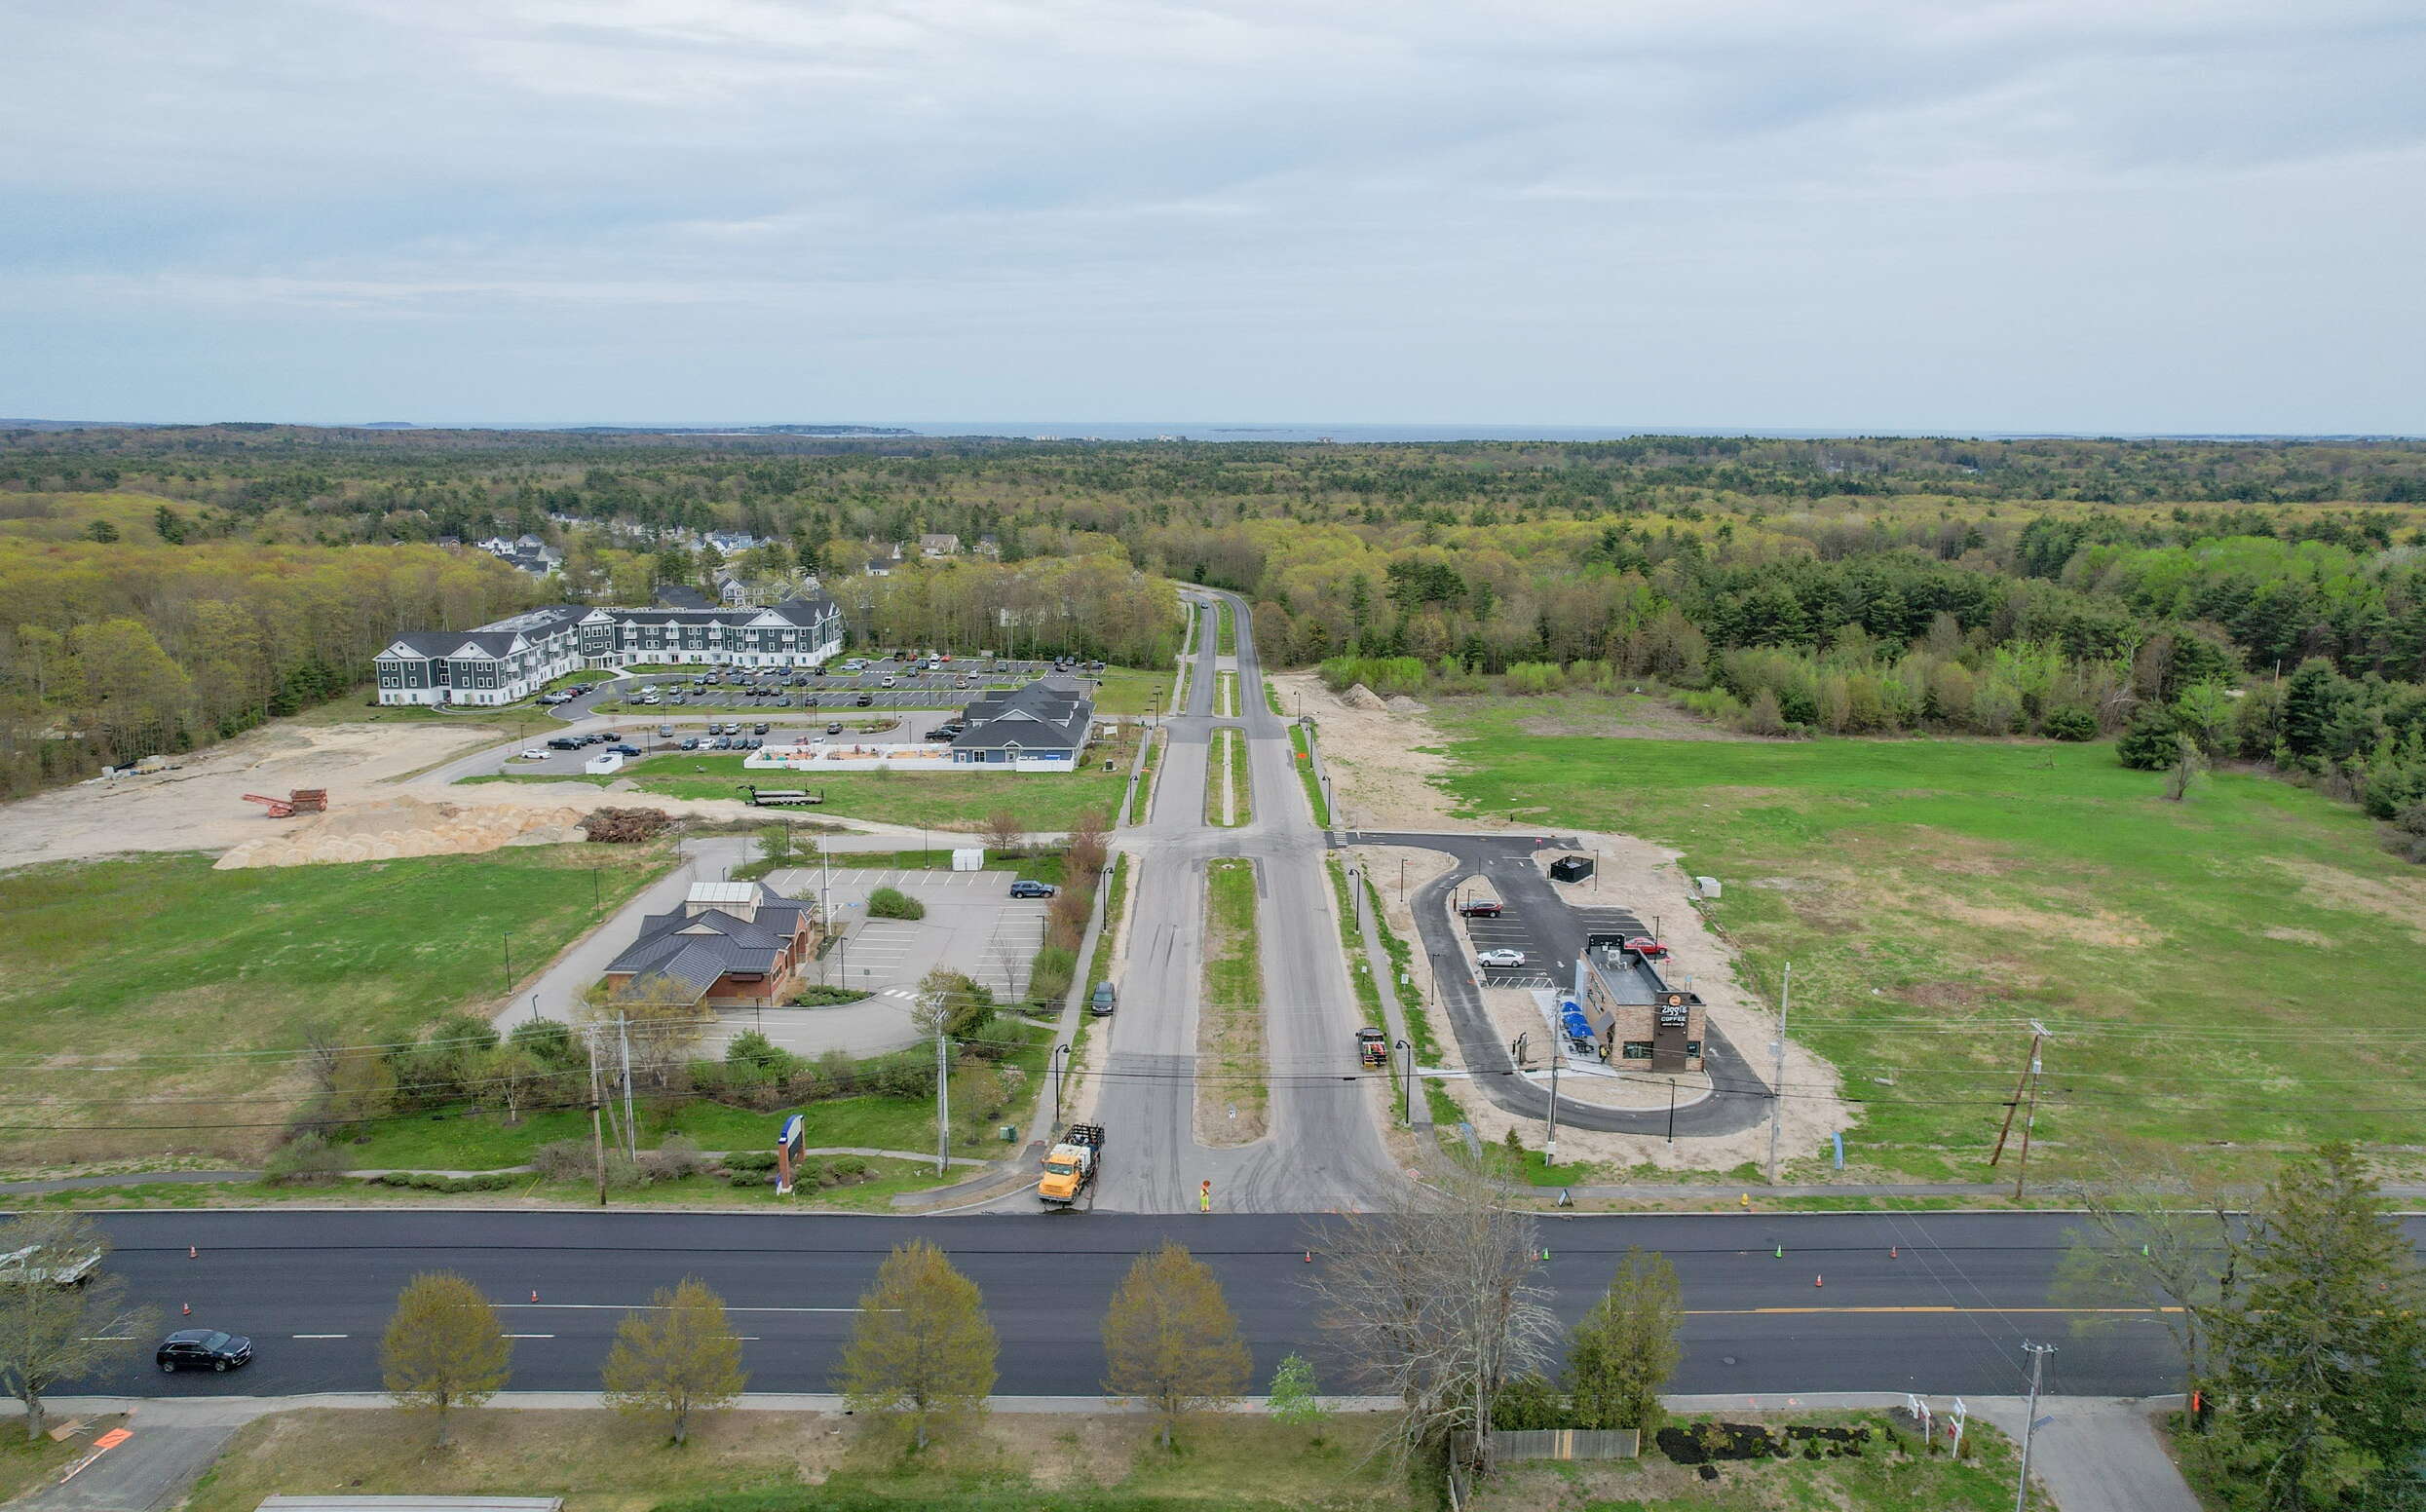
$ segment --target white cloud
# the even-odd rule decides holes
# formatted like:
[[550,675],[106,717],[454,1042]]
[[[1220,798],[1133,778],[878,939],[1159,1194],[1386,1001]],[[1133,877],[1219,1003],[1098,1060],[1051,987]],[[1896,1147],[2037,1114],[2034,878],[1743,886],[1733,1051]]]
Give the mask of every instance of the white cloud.
[[[2415,259],[2426,23],[2411,5],[2242,0],[1638,0],[1634,3],[1255,0],[124,0],[106,7],[1,6],[0,313],[43,359],[0,368],[0,413],[144,412],[200,378],[123,361],[126,346],[216,352],[212,376],[272,414],[360,392],[359,410],[413,408],[396,377],[479,365],[511,415],[766,414],[759,339],[852,350],[857,396],[973,415],[1059,396],[1073,416],[1424,415],[1790,425],[2149,426],[2422,427]],[[2198,367],[2108,394],[2081,373],[2148,372],[2157,354],[2194,351]],[[544,357],[572,338],[590,358],[576,373]],[[322,352],[306,380],[269,353]],[[423,343],[401,367],[386,341]]]

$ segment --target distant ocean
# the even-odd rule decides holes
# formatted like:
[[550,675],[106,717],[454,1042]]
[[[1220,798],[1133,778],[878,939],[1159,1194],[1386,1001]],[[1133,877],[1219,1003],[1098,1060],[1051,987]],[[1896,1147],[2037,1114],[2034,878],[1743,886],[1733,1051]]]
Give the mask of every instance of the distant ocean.
[[929,436],[999,436],[1036,439],[1130,441],[1163,439],[1280,443],[1321,442],[1605,441],[1647,435],[1745,436],[1791,439],[1839,439],[1857,436],[1957,437],[2003,439],[2045,437],[2213,440],[2372,439],[2388,437],[2248,433],[2216,434],[1813,428],[1787,429],[1664,425],[1623,427],[1450,424],[1147,423],[998,421],[994,422],[892,422],[901,429]]
[[1205,423],[1016,422],[900,422],[902,428],[929,436],[999,436],[1039,439],[1129,441],[1161,439],[1278,443],[1320,442],[1586,441],[1615,440],[1645,435],[1743,435],[1787,438],[1839,436],[1849,433],[1821,430],[1756,430],[1660,426],[1611,427],[1539,425]]

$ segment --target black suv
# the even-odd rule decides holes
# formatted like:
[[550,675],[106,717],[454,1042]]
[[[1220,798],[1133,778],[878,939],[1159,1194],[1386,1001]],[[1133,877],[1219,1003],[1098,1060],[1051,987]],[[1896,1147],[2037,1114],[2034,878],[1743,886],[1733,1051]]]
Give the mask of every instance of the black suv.
[[252,1357],[252,1342],[248,1338],[211,1330],[195,1329],[178,1331],[168,1336],[157,1348],[155,1358],[160,1370],[170,1373],[187,1369],[207,1369],[223,1372],[246,1365]]

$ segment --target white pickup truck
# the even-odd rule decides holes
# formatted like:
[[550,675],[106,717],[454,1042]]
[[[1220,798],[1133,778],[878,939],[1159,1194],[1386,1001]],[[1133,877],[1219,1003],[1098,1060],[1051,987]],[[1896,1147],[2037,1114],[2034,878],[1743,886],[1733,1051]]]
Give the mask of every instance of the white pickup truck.
[[39,1246],[28,1247],[0,1256],[0,1284],[36,1285],[46,1283],[58,1286],[82,1285],[92,1279],[102,1258],[102,1252],[95,1250],[81,1256],[44,1257]]

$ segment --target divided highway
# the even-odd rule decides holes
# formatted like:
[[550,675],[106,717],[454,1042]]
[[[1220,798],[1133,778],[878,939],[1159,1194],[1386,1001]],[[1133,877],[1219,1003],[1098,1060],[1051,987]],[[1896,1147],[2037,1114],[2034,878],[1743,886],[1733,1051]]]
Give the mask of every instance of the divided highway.
[[[1254,1350],[1258,1383],[1290,1349],[1315,1356],[1325,1390],[1350,1389],[1332,1360],[1308,1278],[1321,1268],[1327,1215],[1065,1215],[918,1220],[835,1216],[347,1211],[147,1212],[100,1217],[118,1247],[110,1265],[170,1320],[251,1334],[257,1363],[234,1375],[163,1377],[144,1366],[77,1388],[175,1396],[380,1389],[376,1345],[399,1287],[421,1270],[458,1270],[481,1287],[517,1340],[513,1385],[523,1389],[591,1389],[622,1311],[686,1275],[701,1276],[732,1305],[755,1390],[824,1391],[860,1296],[889,1247],[916,1234],[934,1239],[979,1284],[1002,1341],[1000,1392],[1088,1395],[1101,1390],[1100,1319],[1133,1257],[1175,1235],[1215,1268]],[[2059,1214],[1752,1215],[1554,1217],[1541,1225],[1549,1257],[1537,1269],[1569,1321],[1590,1306],[1629,1243],[1666,1252],[1684,1282],[1687,1356],[1671,1389],[1698,1393],[1847,1389],[2010,1394],[2024,1385],[2024,1339],[2054,1341],[2047,1389],[2070,1395],[2144,1394],[2175,1388],[2170,1347],[2157,1318],[2127,1311],[2097,1337],[2071,1334],[2079,1314],[2051,1311],[2048,1286],[2068,1220]]]
[[[1325,848],[1295,774],[1284,724],[1268,709],[1247,605],[1231,594],[1196,593],[1199,625],[1185,707],[1166,718],[1167,741],[1152,813],[1141,829],[1123,836],[1139,866],[1125,966],[1092,1119],[1107,1127],[1110,1143],[1095,1200],[1102,1211],[1173,1213],[1196,1208],[1200,1182],[1211,1180],[1219,1212],[1320,1211],[1373,1206],[1403,1179],[1384,1150],[1381,1105],[1353,1059],[1354,1001],[1343,959],[1332,889],[1321,865]],[[1194,1078],[1202,965],[1205,862],[1219,855],[1256,859],[1270,1115],[1268,1135],[1250,1145],[1209,1149],[1195,1140],[1195,1100],[1225,1098],[1223,1084]],[[1253,820],[1238,829],[1207,826],[1202,815],[1212,731],[1238,728],[1247,741]],[[1238,715],[1213,717],[1217,673],[1235,664]],[[1218,656],[1213,602],[1227,602],[1236,621],[1234,659]]]

